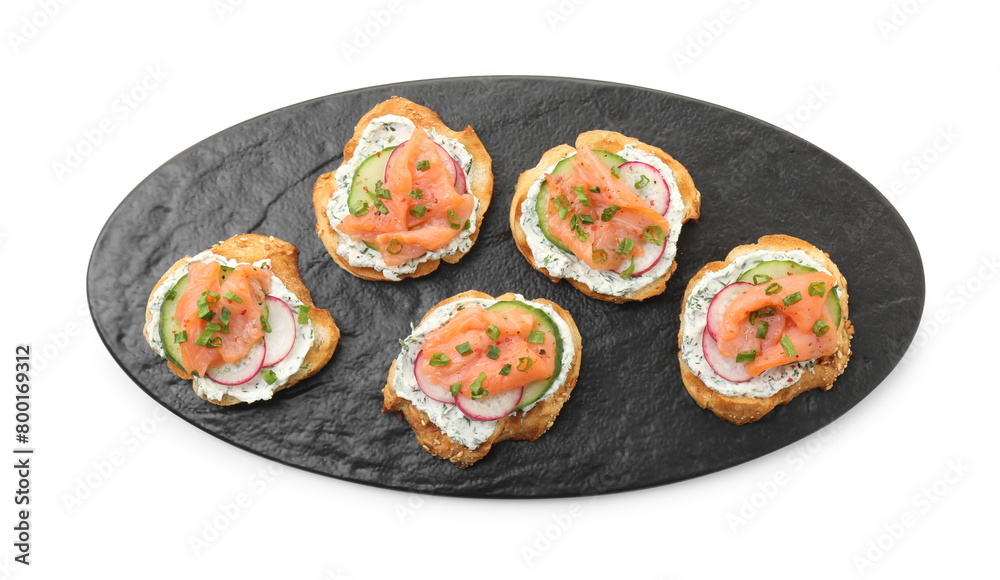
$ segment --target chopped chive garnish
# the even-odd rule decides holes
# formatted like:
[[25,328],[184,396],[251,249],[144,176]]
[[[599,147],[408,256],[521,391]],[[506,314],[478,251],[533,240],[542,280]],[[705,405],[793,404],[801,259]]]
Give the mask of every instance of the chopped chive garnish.
[[540,331],[531,331],[528,336],[527,341],[528,343],[537,344],[543,344],[544,342],[545,334]]
[[605,222],[611,221],[615,214],[621,209],[620,206],[612,205],[607,208],[603,210],[601,220]]
[[271,385],[277,381],[277,376],[273,370],[269,369],[265,369],[261,374],[262,377],[268,385]]
[[579,226],[577,226],[574,231],[575,236],[582,242],[586,241],[589,237],[590,234],[586,232]]
[[357,201],[349,206],[350,213],[356,217],[361,217],[369,213],[370,207],[367,201]]
[[500,329],[496,325],[490,324],[486,331],[487,336],[494,342],[498,341],[500,334]]
[[755,274],[753,277],[753,285],[759,285],[771,281],[771,277],[766,274]]
[[262,314],[260,317],[261,324],[263,329],[265,333],[271,333],[271,328],[269,324],[267,315]]
[[298,324],[306,324],[309,320],[310,306],[303,304],[298,307],[297,320]]
[[410,215],[416,218],[422,218],[425,214],[427,209],[425,205],[419,204],[409,210]]
[[164,298],[165,301],[168,301],[172,300],[177,297],[177,295],[176,291],[172,288],[165,293]]
[[375,184],[375,197],[379,198],[392,200],[391,192],[388,190],[383,188],[383,182],[379,179]]
[[802,297],[801,292],[796,292],[785,297],[783,300],[785,307],[792,305],[801,301]]
[[642,189],[646,187],[650,183],[650,179],[646,175],[642,175],[640,179],[634,183],[635,189]]
[[214,331],[207,329],[203,330],[195,340],[194,344],[198,346],[205,346],[214,333]]
[[583,187],[584,186],[577,185],[572,187],[580,204],[586,207],[593,207]]
[[471,226],[471,220],[469,219],[467,219],[464,223],[462,227],[463,230],[469,230]]
[[182,343],[186,342],[188,338],[187,331],[181,331],[174,334],[174,343]]
[[386,248],[386,252],[391,255],[396,255],[400,253],[403,248],[403,244],[396,238],[392,238]]
[[508,376],[512,368],[512,364],[506,363],[499,372],[498,374],[502,376]]
[[430,168],[430,162],[427,160],[421,160],[416,163],[416,169],[421,172],[426,171]]
[[380,214],[387,215],[389,211],[381,199],[377,199],[373,201],[373,205]]
[[231,290],[227,290],[224,296],[224,298],[230,301],[235,303],[242,304],[242,299]]
[[533,363],[533,359],[529,357],[520,358],[517,366],[517,370],[521,372],[526,372],[531,367]]
[[460,344],[455,347],[457,352],[462,356],[466,356],[472,353],[474,349],[472,349],[469,341],[464,343]]
[[460,381],[450,385],[449,389],[450,393],[454,396],[459,394],[462,385],[461,381]]
[[363,241],[364,245],[368,248],[377,251],[379,251],[379,247],[375,244],[367,241]]
[[564,195],[560,195],[555,198],[551,201],[556,205],[558,213],[560,219],[566,219],[567,215],[568,215],[571,208],[568,198]]
[[821,297],[825,295],[826,291],[824,282],[816,282],[810,284],[808,288],[808,292],[810,296],[816,296]]
[[222,341],[221,337],[216,336],[208,340],[205,345],[209,348],[217,348],[222,345]]
[[620,166],[617,166],[611,169],[611,171],[612,175],[617,178],[620,176]]
[[756,350],[749,350],[747,351],[742,351],[737,354],[736,361],[738,363],[746,363],[754,361],[756,357]]
[[817,320],[813,327],[813,331],[816,336],[822,336],[829,331],[830,327],[827,323],[821,320]]
[[498,360],[500,353],[500,348],[494,345],[489,345],[487,353],[487,357],[493,360]]
[[757,324],[756,338],[761,339],[765,338],[768,332],[769,326],[769,322],[765,321],[759,321]]
[[760,316],[764,316],[766,317],[773,316],[776,314],[776,310],[773,306],[762,307],[759,311]]
[[433,367],[441,367],[445,366],[451,362],[449,357],[442,353],[433,353],[428,364]]
[[228,325],[229,321],[231,317],[231,312],[227,307],[222,307],[222,308],[219,314],[219,322],[224,325]]
[[662,246],[665,240],[663,231],[660,226],[651,225],[644,228],[643,233],[644,238],[649,242],[653,243],[658,246]]
[[483,371],[470,386],[470,391],[473,399],[480,399],[490,394],[482,385],[486,378],[486,375]]
[[782,286],[775,282],[771,284],[765,288],[765,295],[772,295],[777,293],[782,290]]
[[608,257],[607,251],[602,249],[593,250],[592,259],[595,262],[603,262],[607,261]]
[[759,311],[752,311],[749,315],[748,320],[751,325],[755,324],[756,321],[759,316]]
[[446,215],[448,223],[451,229],[459,230],[461,227],[461,221],[457,217],[457,215],[453,209],[449,209]]
[[588,214],[580,214],[579,219],[580,223],[586,225],[593,225],[594,221],[592,216]]
[[787,335],[783,335],[780,341],[780,343],[783,348],[786,355],[791,358],[795,357],[797,353],[796,349],[794,345]]
[[418,199],[422,198],[423,194],[424,193],[422,189],[418,188],[414,188],[407,194],[411,197],[413,197]]
[[634,256],[630,258],[630,263],[629,267],[622,271],[620,275],[621,279],[626,280],[630,279],[633,274],[635,266],[635,260]]
[[616,253],[620,255],[625,255],[629,253],[633,248],[635,243],[631,238],[623,238],[619,243],[616,249]]

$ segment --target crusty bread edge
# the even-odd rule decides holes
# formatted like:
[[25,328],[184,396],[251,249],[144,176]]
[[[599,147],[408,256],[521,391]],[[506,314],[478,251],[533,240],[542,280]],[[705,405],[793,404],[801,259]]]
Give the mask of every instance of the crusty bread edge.
[[[565,144],[559,145],[545,152],[536,166],[525,171],[519,176],[510,208],[510,225],[517,248],[532,266],[555,282],[560,280],[550,275],[547,269],[536,262],[527,241],[527,237],[520,223],[522,212],[521,207],[531,186],[550,167],[566,156],[575,152],[576,148],[584,147],[615,152],[622,150],[626,144],[633,143],[634,147],[658,158],[666,164],[674,174],[685,208],[682,223],[700,216],[700,193],[695,187],[692,179],[686,168],[661,149],[615,132],[599,130],[594,130],[579,134],[574,147]],[[667,282],[677,267],[676,255],[669,269],[662,275],[643,286],[621,296],[616,296],[595,292],[582,282],[572,279],[566,280],[587,296],[607,301],[619,303],[630,301],[640,301],[664,292]]]
[[[310,307],[309,318],[312,324],[314,335],[314,343],[304,357],[302,368],[289,377],[285,383],[274,390],[275,393],[288,388],[304,379],[317,373],[332,357],[340,338],[340,332],[331,314],[326,310],[315,307],[309,291],[301,278],[298,266],[298,251],[293,244],[274,237],[257,234],[240,234],[213,246],[210,250],[215,254],[244,263],[251,263],[264,259],[271,259],[271,270],[299,300]],[[150,340],[146,329],[153,316],[149,305],[156,291],[173,272],[187,264],[191,256],[185,256],[174,264],[160,279],[154,287],[147,302],[143,334],[149,344]],[[192,386],[197,394],[197,384],[191,374],[167,360],[170,370],[181,379],[192,380]],[[207,401],[220,406],[228,406],[244,402],[226,393],[220,401],[201,396]]]
[[680,317],[681,321],[677,347],[682,348],[687,301],[693,289],[700,279],[708,273],[720,270],[740,257],[759,250],[787,251],[800,249],[827,268],[836,280],[840,290],[841,324],[838,330],[837,350],[832,354],[815,360],[814,372],[805,371],[795,383],[767,398],[730,396],[719,393],[709,387],[693,373],[684,360],[682,353],[678,352],[682,381],[689,394],[701,408],[710,410],[719,417],[738,425],[759,420],[779,404],[786,404],[800,394],[809,390],[818,388],[829,390],[838,376],[844,372],[851,353],[850,340],[855,330],[849,319],[847,281],[827,254],[805,241],[786,235],[768,235],[760,238],[756,244],[741,245],[731,251],[724,262],[712,262],[703,267],[689,282],[684,295]]
[[[398,396],[393,387],[396,363],[394,359],[389,371],[386,385],[383,390],[384,402],[382,414],[394,413],[401,418],[405,417],[415,434],[419,445],[426,451],[439,458],[448,460],[462,468],[469,467],[489,453],[493,445],[503,440],[520,440],[535,441],[551,427],[563,406],[570,396],[578,378],[582,357],[582,339],[575,322],[569,312],[553,302],[543,299],[530,300],[548,305],[565,321],[570,330],[575,350],[573,361],[564,383],[551,396],[538,402],[528,411],[519,411],[498,421],[492,435],[474,450],[454,441],[440,430],[427,416],[409,401]],[[492,299],[490,295],[471,290],[443,300],[427,312],[424,319],[437,309],[455,301],[470,298]],[[514,300],[516,295],[506,292],[495,300]]]
[[[455,132],[444,124],[437,113],[428,108],[403,98],[394,96],[388,100],[378,104],[361,118],[355,128],[354,135],[344,147],[343,164],[350,161],[367,125],[375,118],[389,114],[402,116],[410,119],[418,128],[433,129],[440,135],[458,140],[472,156],[472,166],[467,180],[469,190],[479,201],[475,230],[470,236],[470,249],[475,243],[482,225],[483,218],[492,198],[493,184],[492,160],[473,128],[469,125],[462,132]],[[327,207],[337,188],[334,171],[320,175],[313,188],[313,206],[316,219],[316,231],[333,259],[341,268],[362,279],[388,281],[386,277],[376,268],[351,266],[346,258],[336,252],[345,239],[332,225],[327,214]],[[399,279],[419,277],[430,273],[437,269],[441,260],[421,262],[413,273],[400,275]],[[468,251],[452,253],[442,259],[449,263],[457,263]]]

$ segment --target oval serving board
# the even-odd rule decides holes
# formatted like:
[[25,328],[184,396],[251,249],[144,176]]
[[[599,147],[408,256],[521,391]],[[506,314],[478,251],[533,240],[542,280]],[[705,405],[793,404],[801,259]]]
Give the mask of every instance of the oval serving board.
[[[845,413],[875,388],[899,362],[916,331],[923,305],[924,279],[918,248],[901,217],[872,185],[837,159],[792,134],[738,112],[668,93],[595,81],[534,77],[489,77],[429,80],[368,88],[319,98],[262,115],[207,138],[165,163],[137,186],[113,212],[95,243],[87,276],[88,302],[100,337],[123,370],[146,393],[179,416],[220,439],[275,461],[349,481],[425,493],[482,497],[563,497],[639,489],[702,475],[762,456],[811,434]],[[383,384],[401,338],[437,301],[470,288],[496,295],[509,291],[553,300],[573,313],[585,340],[579,384],[551,430],[536,442],[503,442],[472,468],[461,470],[420,450],[407,423],[380,414]],[[736,427],[697,407],[681,384],[676,353],[680,303],[686,283],[706,262],[723,259],[731,248],[775,232],[803,238],[829,253],[849,281],[851,319],[856,329],[851,364],[829,392],[810,391],[752,424]],[[452,129],[473,125],[493,159],[495,191],[476,247],[457,265],[444,264],[432,275],[399,283],[362,281],[337,268],[314,232],[311,190],[316,177],[342,164],[342,150],[358,119],[375,104],[396,94],[435,109]],[[702,195],[702,218],[685,226],[679,240],[678,268],[663,295],[636,304],[616,305],[587,298],[567,283],[553,284],[527,264],[514,245],[508,226],[509,204],[518,175],[555,144],[573,143],[578,132],[611,129],[663,148],[687,167]],[[220,408],[196,397],[189,382],[177,379],[143,341],[144,305],[154,284],[173,262],[244,231],[274,235],[298,246],[301,273],[317,305],[330,310],[344,335],[332,360],[317,376],[263,403]]]

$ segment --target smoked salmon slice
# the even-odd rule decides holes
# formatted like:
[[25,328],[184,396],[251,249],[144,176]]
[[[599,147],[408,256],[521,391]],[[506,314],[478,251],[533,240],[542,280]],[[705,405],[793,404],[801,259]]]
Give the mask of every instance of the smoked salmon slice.
[[595,270],[617,270],[632,259],[643,255],[643,242],[649,235],[663,241],[669,234],[669,224],[666,219],[635,194],[624,182],[613,174],[590,149],[580,148],[571,160],[572,173],[564,175],[550,174],[546,176],[550,198],[547,222],[550,232],[566,245],[574,255]]
[[[459,393],[472,399],[471,386],[482,373],[487,377],[481,384],[490,395],[522,387],[537,380],[551,378],[555,368],[556,343],[551,333],[541,333],[535,319],[530,313],[517,310],[500,312],[488,311],[478,304],[462,309],[446,324],[427,334],[421,359],[422,372],[443,387],[461,383]],[[449,361],[441,365],[443,358]]]
[[826,302],[826,294],[833,291],[835,280],[830,274],[814,272],[795,275],[753,286],[748,291],[734,299],[724,312],[717,339],[719,352],[726,357],[738,359],[741,354],[749,358],[749,352],[754,351],[753,359],[746,363],[747,373],[755,377],[769,368],[830,355],[837,349],[838,333]]
[[475,196],[458,194],[448,167],[453,167],[453,161],[447,157],[422,129],[417,128],[410,139],[393,151],[391,170],[387,172],[383,190],[368,193],[372,198],[369,211],[363,215],[348,214],[338,225],[339,230],[353,239],[376,246],[387,266],[396,266],[426,253],[443,248],[463,230],[471,217],[475,206]]
[[[175,315],[182,331],[187,332],[187,340],[180,345],[184,368],[203,377],[209,368],[242,360],[254,345],[264,337],[264,331],[261,319],[266,293],[270,290],[271,274],[268,270],[241,263],[227,275],[224,282],[220,282],[222,271],[219,261],[190,264],[188,271],[188,287],[179,299]],[[208,324],[216,324],[220,329],[211,332]]]

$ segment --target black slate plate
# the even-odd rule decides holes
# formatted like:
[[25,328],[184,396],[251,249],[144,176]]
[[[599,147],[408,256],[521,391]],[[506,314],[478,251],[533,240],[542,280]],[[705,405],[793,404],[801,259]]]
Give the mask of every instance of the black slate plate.
[[[922,264],[914,240],[899,215],[873,186],[834,157],[797,137],[751,117],[713,105],[661,92],[594,81],[529,77],[488,77],[432,80],[368,88],[320,98],[269,113],[216,134],[166,162],[135,188],[112,214],[95,244],[88,272],[88,300],[98,333],[119,365],[149,395],[187,421],[232,444],[280,462],[346,480],[405,490],[462,496],[555,497],[622,491],[669,483],[726,468],[774,451],[822,428],[870,394],[900,360],[917,329],[924,296]],[[572,312],[584,338],[584,358],[578,386],[550,432],[534,443],[504,442],[473,468],[461,470],[420,450],[407,424],[381,415],[381,389],[401,336],[437,301],[470,288],[497,295],[507,291],[554,300]],[[753,424],[736,427],[695,406],[679,379],[676,342],[680,302],[687,280],[707,262],[724,258],[731,248],[774,232],[803,238],[829,253],[849,280],[851,318],[857,330],[849,368],[830,392],[810,391]],[[336,267],[315,234],[310,189],[318,174],[335,169],[356,122],[370,107],[395,94],[432,107],[453,129],[473,125],[493,158],[496,190],[477,245],[457,266],[444,265],[431,276],[399,283],[365,282]],[[687,166],[703,196],[702,220],[686,224],[679,241],[679,267],[663,295],[638,304],[614,305],[587,298],[564,282],[556,286],[530,268],[515,248],[508,227],[509,204],[518,173],[534,165],[545,150],[594,128],[615,130],[665,149]],[[176,260],[243,231],[270,234],[292,242],[300,249],[300,267],[316,303],[331,310],[344,335],[332,361],[315,377],[268,402],[225,408],[203,402],[152,353],[141,337],[145,302],[157,279]]]

